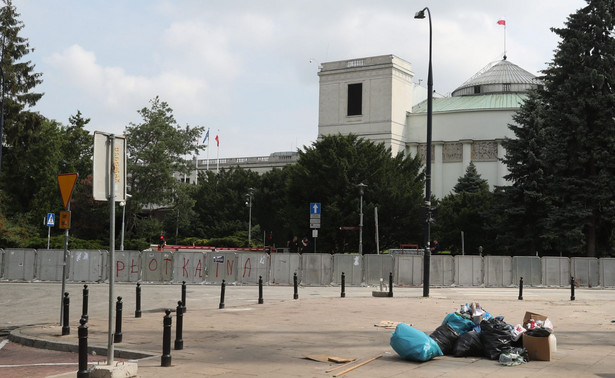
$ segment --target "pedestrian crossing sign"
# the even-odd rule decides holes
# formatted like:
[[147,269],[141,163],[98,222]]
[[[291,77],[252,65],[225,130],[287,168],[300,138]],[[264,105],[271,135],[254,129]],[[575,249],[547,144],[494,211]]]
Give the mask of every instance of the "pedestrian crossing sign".
[[55,223],[55,214],[53,213],[48,213],[46,219],[46,226],[50,227],[54,227]]

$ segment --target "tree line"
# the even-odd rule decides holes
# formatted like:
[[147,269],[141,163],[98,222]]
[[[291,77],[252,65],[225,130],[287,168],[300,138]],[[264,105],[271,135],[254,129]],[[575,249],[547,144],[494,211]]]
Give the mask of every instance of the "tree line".
[[[170,105],[156,95],[147,106],[137,111],[142,121],[126,125],[129,199],[124,208],[116,208],[118,239],[124,223],[126,249],[143,249],[156,242],[162,233],[170,243],[227,246],[248,246],[248,228],[253,246],[272,245],[283,247],[294,236],[311,238],[308,203],[322,203],[321,227],[318,236],[318,252],[342,253],[358,251],[358,231],[340,228],[359,225],[359,183],[366,184],[363,196],[363,252],[376,253],[375,209],[378,209],[378,237],[381,251],[409,243],[423,245],[424,166],[417,156],[392,155],[389,149],[353,135],[324,136],[300,149],[297,163],[259,175],[239,167],[213,172],[199,172],[198,184],[183,184],[172,176],[195,170],[192,158],[206,147],[195,143],[205,130],[200,126],[179,126]],[[463,231],[465,252],[513,255],[554,254],[585,256],[612,256],[615,243],[615,41],[613,37],[615,2],[611,0],[587,0],[588,5],[569,16],[563,28],[552,29],[561,39],[552,59],[540,77],[543,85],[528,96],[509,126],[516,136],[504,142],[510,185],[490,189],[471,163],[451,193],[440,199],[432,199],[437,211],[431,234],[447,252],[461,253]],[[33,50],[20,34],[24,26],[11,0],[5,0],[0,14],[3,121],[0,131],[0,247],[45,247],[47,228],[41,224],[46,213],[63,210],[55,176],[63,172],[80,174],[71,203],[70,248],[108,248],[109,206],[92,200],[92,133],[85,128],[91,120],[78,110],[64,124],[32,110],[43,94],[35,91],[44,78],[26,58]],[[64,240],[58,231],[53,231],[52,246],[61,248]],[[249,189],[253,187],[251,227],[246,202]]]

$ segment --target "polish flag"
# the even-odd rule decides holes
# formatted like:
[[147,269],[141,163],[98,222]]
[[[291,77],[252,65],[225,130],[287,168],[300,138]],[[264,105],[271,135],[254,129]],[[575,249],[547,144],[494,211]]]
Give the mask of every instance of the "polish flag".
[[506,21],[503,19],[501,19],[497,21],[497,24],[500,25],[504,25],[504,26],[506,25]]
[[220,136],[216,135],[215,139],[217,143],[217,147],[219,147],[219,137]]

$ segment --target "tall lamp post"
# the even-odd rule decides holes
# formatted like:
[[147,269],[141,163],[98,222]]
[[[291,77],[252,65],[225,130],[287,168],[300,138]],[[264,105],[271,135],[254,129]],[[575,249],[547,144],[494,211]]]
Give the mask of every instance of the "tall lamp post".
[[431,182],[432,138],[432,110],[433,88],[432,59],[432,24],[430,11],[428,7],[416,12],[414,19],[425,19],[425,11],[427,11],[429,22],[429,55],[427,99],[427,130],[426,153],[426,162],[425,179],[426,183],[425,194],[425,231],[424,229],[425,244],[423,282],[423,297],[429,297],[430,267],[430,256],[431,252],[430,247],[431,204],[430,200],[431,196]]
[[363,234],[363,202],[364,188],[368,186],[367,185],[363,183],[361,183],[357,185],[359,187],[360,199],[360,213],[359,234],[359,254],[363,256],[363,240],[362,242]]
[[248,239],[248,247],[251,247],[251,220],[252,204],[253,188],[249,188],[247,193],[246,196],[247,199],[246,204],[248,206],[249,210],[249,220]]

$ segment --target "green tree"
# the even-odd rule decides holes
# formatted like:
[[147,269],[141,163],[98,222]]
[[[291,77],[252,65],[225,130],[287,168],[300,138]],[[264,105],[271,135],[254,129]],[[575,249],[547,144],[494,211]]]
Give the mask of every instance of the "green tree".
[[444,197],[440,202],[437,208],[437,216],[434,228],[434,235],[438,240],[443,249],[449,249],[456,253],[461,253],[461,232],[464,232],[465,250],[473,254],[478,253],[480,246],[484,247],[485,252],[492,253],[498,252],[495,249],[494,237],[488,232],[490,219],[488,215],[493,201],[493,196],[489,189],[487,181],[479,175],[474,164],[470,163],[467,168],[464,176],[460,177],[454,188],[454,192]]
[[287,207],[284,213],[290,230],[299,236],[309,236],[309,202],[320,202],[322,206],[321,226],[317,243],[317,251],[358,252],[359,232],[339,230],[341,226],[359,226],[360,198],[358,184],[366,183],[363,199],[363,210],[364,218],[363,237],[364,253],[375,253],[375,233],[374,208],[378,206],[380,243],[381,249],[396,247],[400,244],[421,240],[420,208],[423,194],[423,178],[420,172],[420,162],[418,158],[406,158],[401,154],[393,157],[390,149],[353,135],[323,137],[300,153],[298,164],[288,167]]
[[128,228],[134,231],[141,230],[147,234],[138,234],[143,236],[152,237],[151,233],[156,226],[151,224],[146,227],[137,227],[136,222],[142,218],[142,209],[147,208],[151,209],[145,217],[150,219],[157,213],[166,211],[175,206],[176,193],[180,184],[173,176],[175,173],[186,174],[195,169],[193,161],[185,157],[196,153],[205,146],[198,147],[194,142],[203,131],[203,127],[179,127],[168,104],[156,97],[150,101],[150,107],[138,111],[143,120],[138,124],[131,123],[126,129],[125,133],[127,140],[127,162],[129,175],[128,184],[132,197],[128,203],[128,210],[131,215]]
[[[596,256],[613,250],[612,239],[615,216],[615,109],[615,76],[612,71],[615,64],[615,39],[613,35],[615,23],[615,3],[611,0],[587,0],[587,6],[570,15],[563,28],[552,29],[561,39],[552,61],[541,77],[545,87],[536,94],[538,122],[526,122],[520,127],[532,127],[540,122],[541,135],[520,142],[528,144],[527,148],[519,147],[509,154],[512,164],[532,164],[533,156],[519,156],[525,149],[532,150],[530,143],[535,143],[543,149],[538,155],[542,169],[536,182],[537,195],[526,202],[538,200],[547,210],[540,222],[545,225],[539,238],[551,244],[553,249],[568,254],[583,254],[589,256]],[[515,173],[513,179],[522,183],[528,192],[516,194],[528,198],[530,181]]]
[[[34,116],[28,114],[22,114],[26,107],[32,107],[42,97],[42,93],[33,92],[34,87],[42,82],[41,78],[42,74],[34,72],[34,64],[22,59],[34,50],[29,46],[28,40],[20,35],[24,26],[11,0],[3,0],[4,5],[0,10],[0,67],[2,79],[1,88],[3,100],[4,124],[0,129],[0,174],[4,165],[2,163],[3,149],[9,150],[13,146],[14,140],[22,131],[28,132],[30,128],[37,125],[23,125]],[[30,126],[23,130],[22,126]]]

